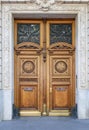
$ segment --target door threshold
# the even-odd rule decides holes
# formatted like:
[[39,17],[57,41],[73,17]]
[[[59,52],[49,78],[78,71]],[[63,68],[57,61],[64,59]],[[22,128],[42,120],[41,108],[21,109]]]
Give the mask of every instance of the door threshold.
[[41,112],[37,111],[25,110],[20,110],[19,114],[21,115],[19,116],[41,116]]
[[70,116],[71,113],[70,110],[53,110],[49,112],[49,116]]

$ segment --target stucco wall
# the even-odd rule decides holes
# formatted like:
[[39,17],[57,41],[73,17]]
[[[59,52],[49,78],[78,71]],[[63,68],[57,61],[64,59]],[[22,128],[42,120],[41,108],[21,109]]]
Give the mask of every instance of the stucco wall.
[[2,80],[1,76],[2,72],[2,55],[1,57],[2,53],[1,54],[2,50],[1,52],[2,49],[1,48],[2,44],[1,39],[2,35],[1,34],[2,27],[1,26],[1,1],[0,4],[0,121],[2,117],[2,101],[3,97],[2,92]]
[[[88,89],[89,87],[89,4],[88,4],[87,17],[87,40],[88,44],[87,49],[87,56],[88,54],[87,59],[88,63],[87,61],[88,65],[87,63],[88,67],[87,74],[88,78],[87,76],[88,82]],[[89,89],[87,90],[88,92],[88,106],[89,104]],[[89,113],[89,110],[88,111]]]

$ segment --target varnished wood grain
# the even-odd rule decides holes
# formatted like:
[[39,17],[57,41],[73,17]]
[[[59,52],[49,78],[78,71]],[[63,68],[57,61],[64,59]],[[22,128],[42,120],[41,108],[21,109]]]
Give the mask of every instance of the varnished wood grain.
[[[15,59],[14,66],[15,66],[14,70],[15,74],[14,85],[14,100],[15,106],[16,106],[21,109],[32,111],[36,110],[41,113],[42,113],[44,109],[43,106],[47,106],[45,108],[46,114],[50,115],[50,111],[52,115],[53,110],[56,110],[57,113],[60,110],[69,109],[69,110],[74,106],[75,106],[75,59],[75,24],[74,19],[62,19],[60,20],[15,20],[14,28],[14,44],[15,51],[14,54]],[[35,43],[29,42],[24,42],[20,44],[17,44],[17,24],[20,23],[39,23],[40,25],[40,45],[36,45]],[[58,24],[62,23],[66,24],[71,23],[72,25],[72,45],[65,43],[61,42],[50,45],[50,24],[54,23],[52,24]],[[27,73],[31,71],[29,70],[33,71],[31,73]],[[25,89],[28,87],[28,90]],[[34,63],[34,67],[32,66]],[[35,113],[34,111],[33,116]],[[25,67],[22,66],[25,65]],[[54,114],[57,115],[57,114],[58,113]],[[57,45],[57,50],[56,48]],[[32,90],[29,89],[31,88]]]

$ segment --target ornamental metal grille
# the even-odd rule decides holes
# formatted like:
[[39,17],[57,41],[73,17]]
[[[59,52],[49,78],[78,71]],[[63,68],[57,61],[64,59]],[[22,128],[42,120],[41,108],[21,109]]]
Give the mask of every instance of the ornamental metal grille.
[[40,44],[40,24],[31,24],[23,23],[25,24],[21,23],[18,23],[17,26],[17,31],[18,29],[17,34],[17,44],[19,44],[23,42],[31,42],[35,43]]
[[50,44],[56,43],[59,42],[65,42],[71,44],[72,44],[72,24],[50,24]]

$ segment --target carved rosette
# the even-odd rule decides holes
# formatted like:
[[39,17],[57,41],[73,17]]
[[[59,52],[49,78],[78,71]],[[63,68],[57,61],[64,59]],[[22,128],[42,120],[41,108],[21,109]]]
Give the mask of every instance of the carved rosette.
[[59,73],[64,73],[67,69],[67,64],[63,61],[58,61],[55,65],[55,70]]
[[31,61],[25,61],[22,66],[24,72],[27,73],[32,73],[34,71],[35,67],[34,63]]
[[73,66],[71,66],[71,62],[70,58],[60,58],[54,57],[56,58],[52,58],[52,68],[55,68],[51,70],[53,71],[52,72],[53,76],[61,76],[59,75],[63,76],[66,75],[64,76],[69,76],[70,74],[70,69],[69,68]]

